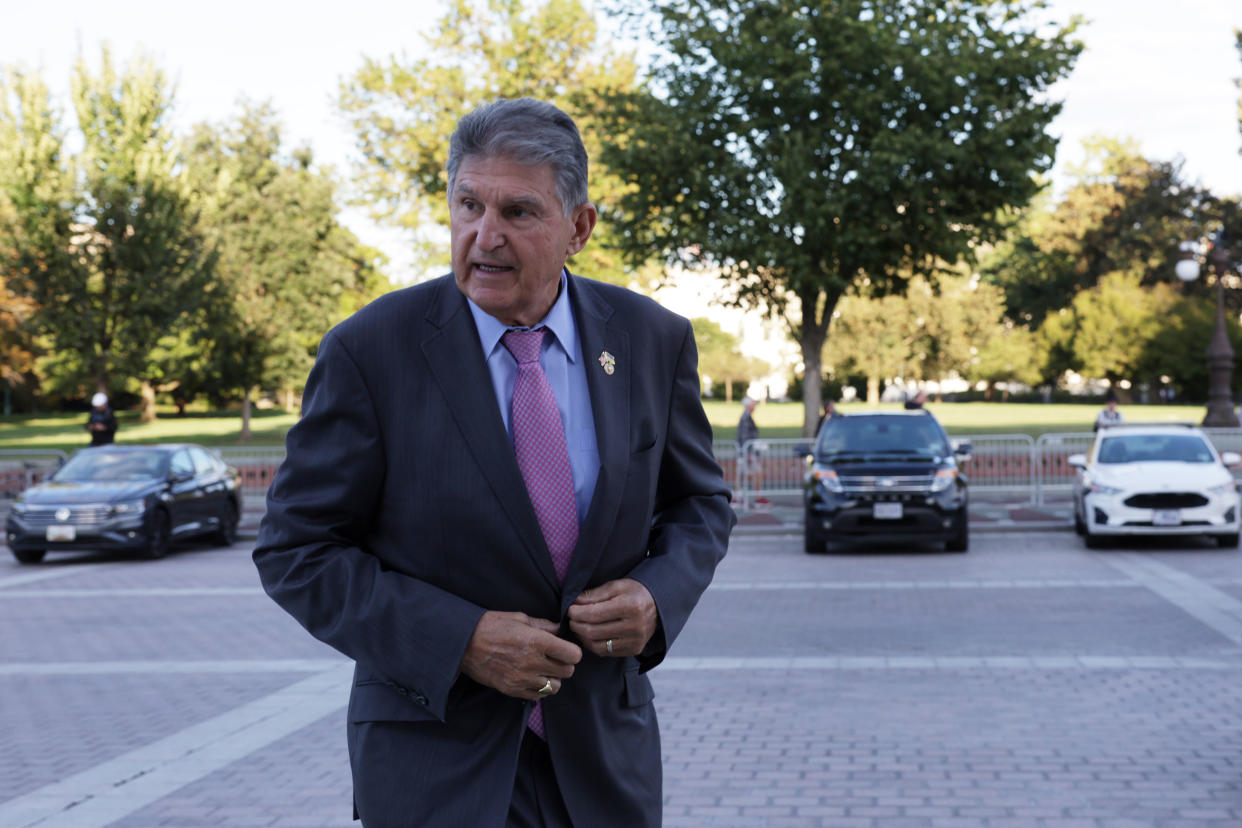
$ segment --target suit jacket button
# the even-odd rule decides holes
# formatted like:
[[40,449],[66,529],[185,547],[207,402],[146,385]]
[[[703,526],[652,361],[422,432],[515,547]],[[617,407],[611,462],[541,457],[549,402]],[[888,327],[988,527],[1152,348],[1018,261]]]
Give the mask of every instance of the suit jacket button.
[[429,702],[428,698],[424,695],[420,693],[414,696],[415,701],[421,705],[426,706]]

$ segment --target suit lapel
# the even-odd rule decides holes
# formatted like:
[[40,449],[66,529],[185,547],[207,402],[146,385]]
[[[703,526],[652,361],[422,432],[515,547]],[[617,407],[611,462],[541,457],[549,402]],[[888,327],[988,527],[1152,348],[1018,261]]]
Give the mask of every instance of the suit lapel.
[[421,343],[421,349],[445,399],[450,413],[464,437],[478,467],[505,513],[514,526],[525,550],[553,588],[558,588],[556,574],[501,417],[475,325],[464,297],[449,277],[442,281],[437,303],[428,313],[428,319],[437,330]]
[[[629,333],[612,324],[613,308],[597,294],[592,285],[571,275],[569,282],[592,408],[600,465],[599,473],[591,502],[579,533],[579,540],[572,557],[563,593],[566,605],[586,586],[597,564],[618,512],[629,463],[631,367]],[[606,353],[613,357],[613,372],[609,374],[599,360]]]

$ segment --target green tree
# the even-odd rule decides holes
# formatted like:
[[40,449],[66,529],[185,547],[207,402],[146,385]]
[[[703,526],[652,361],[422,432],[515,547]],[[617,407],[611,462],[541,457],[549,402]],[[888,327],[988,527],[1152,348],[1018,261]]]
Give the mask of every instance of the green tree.
[[977,354],[979,345],[998,335],[1005,310],[1003,293],[993,285],[982,283],[970,274],[957,273],[943,276],[934,283],[923,277],[914,277],[909,282],[906,295],[914,321],[912,351],[908,358],[908,378],[927,381],[967,376]]
[[1194,237],[1220,213],[1220,202],[1211,193],[1184,180],[1181,162],[1152,161],[1142,155],[1136,142],[1097,137],[1083,141],[1087,156],[1082,164],[1072,169],[1073,183],[1057,204],[1033,204],[1006,240],[983,263],[984,278],[1002,287],[1015,322],[1037,327],[1048,313],[1061,307],[1077,292],[1094,287],[1105,274],[1123,270],[1138,273],[1144,286],[1171,280],[1180,240]]
[[[164,73],[143,55],[118,71],[107,48],[103,48],[99,72],[94,75],[80,56],[72,73],[72,97],[83,149],[74,159],[64,157],[64,131],[40,80],[14,69],[11,74],[18,105],[5,111],[0,140],[6,158],[18,157],[19,166],[0,173],[10,214],[2,256],[11,256],[37,306],[35,322],[57,351],[79,355],[60,364],[83,366],[97,389],[105,390],[127,378],[149,387],[149,356],[154,343],[197,306],[211,270],[179,163],[179,151],[168,124],[173,93]],[[12,147],[13,140],[35,139],[32,147]],[[143,419],[154,419],[154,405],[146,405]]]
[[1108,378],[1112,383],[1122,379],[1138,379],[1151,342],[1176,304],[1178,298],[1172,286],[1166,283],[1148,287],[1141,286],[1139,273],[1118,271],[1104,275],[1095,287],[1079,292],[1072,301],[1070,313],[1055,315],[1056,324],[1049,327],[1047,335],[1049,343],[1071,353],[1073,368],[1088,376]]
[[[365,200],[378,218],[420,233],[420,246],[432,265],[447,264],[448,256],[442,233],[432,228],[447,225],[446,173],[449,139],[458,119],[486,100],[529,96],[552,102],[575,118],[592,162],[612,136],[603,132],[585,104],[611,91],[633,88],[636,72],[631,56],[611,51],[588,8],[577,0],[450,0],[448,9],[413,60],[391,56],[383,60],[368,58],[359,71],[341,85],[339,104],[353,126],[363,161],[356,178]],[[623,282],[631,279],[609,242],[609,227],[602,225],[596,228],[595,241],[576,257],[574,268],[594,277]],[[619,180],[596,167],[590,181],[593,200],[612,201],[621,187]]]
[[[190,142],[189,167],[203,200],[203,225],[217,252],[216,279],[198,323],[203,333],[197,348],[173,337],[160,342],[174,367],[169,378],[210,377],[209,391],[218,396],[238,394],[242,401],[242,440],[248,439],[251,396],[257,388],[282,389],[290,396],[309,371],[319,339],[330,326],[390,285],[375,269],[376,251],[365,249],[337,219],[336,183],[329,174],[314,169],[308,150],[283,154],[279,124],[271,104],[243,104],[238,118],[223,126],[198,125]],[[210,356],[204,365],[199,359],[199,348]]]
[[1076,23],[1058,27],[1036,21],[1040,0],[843,0],[807,3],[790,0],[655,0],[651,14],[644,7],[631,14],[654,19],[651,36],[658,49],[644,94],[610,96],[600,108],[614,140],[602,159],[627,185],[612,218],[625,251],[637,261],[656,253],[670,262],[715,269],[738,286],[740,300],[783,314],[801,348],[806,374],[804,434],[814,429],[821,400],[821,354],[839,299],[865,278],[877,294],[897,292],[911,274],[931,275],[968,254],[977,243],[999,237],[1003,207],[1025,204],[1040,188],[1032,174],[1050,169],[1056,142],[1045,130],[1061,106],[1046,97],[1049,86],[1067,74],[1081,48],[1072,38]]
[[764,360],[745,356],[741,351],[739,338],[725,331],[716,323],[704,317],[691,319],[699,358],[698,368],[701,375],[710,378],[713,383],[724,382],[726,401],[732,402],[734,384],[738,382],[748,382],[769,372],[771,368]]
[[1027,328],[1016,324],[1009,320],[1002,320],[991,336],[987,337],[977,347],[965,375],[970,382],[983,382],[987,384],[987,396],[989,400],[996,384],[1005,383],[1004,399],[1008,398],[1010,385],[1017,382],[1032,387],[1041,381],[1040,363],[1035,335]]
[[[1235,44],[1240,57],[1242,57],[1242,29],[1235,29]],[[1240,94],[1238,101],[1238,122],[1239,132],[1242,133],[1242,94]],[[1242,78],[1238,78],[1235,82],[1241,92],[1242,90]],[[1242,154],[1242,144],[1239,145],[1239,154]]]
[[6,392],[31,380],[39,373],[33,361],[38,354],[34,344],[42,320],[34,298],[51,274],[62,274],[63,278],[86,278],[67,241],[74,235],[74,193],[72,168],[64,153],[65,132],[60,114],[41,75],[12,66],[0,73],[0,275],[2,296],[0,341],[4,350],[3,375]]
[[906,375],[909,371],[914,342],[918,334],[918,325],[909,302],[903,296],[889,295],[874,298],[861,295],[855,290],[846,295],[838,304],[832,326],[832,334],[827,343],[825,358],[835,376],[858,375],[866,377],[866,399],[869,404],[879,403],[882,380]]

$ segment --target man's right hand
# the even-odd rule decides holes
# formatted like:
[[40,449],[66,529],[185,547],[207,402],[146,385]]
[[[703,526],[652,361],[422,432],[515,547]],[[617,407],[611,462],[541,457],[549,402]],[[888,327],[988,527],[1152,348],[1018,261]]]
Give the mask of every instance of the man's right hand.
[[[557,636],[559,625],[551,620],[532,618],[522,613],[486,611],[480,619],[468,644],[461,666],[461,672],[478,682],[511,696],[528,700],[535,700],[559,691],[562,681],[570,677],[582,656],[581,647]],[[552,691],[539,694],[550,680]]]

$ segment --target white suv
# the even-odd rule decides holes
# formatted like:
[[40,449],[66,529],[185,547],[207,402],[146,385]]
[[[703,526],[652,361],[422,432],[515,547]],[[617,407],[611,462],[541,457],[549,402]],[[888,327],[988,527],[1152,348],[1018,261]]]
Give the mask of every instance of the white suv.
[[1242,507],[1238,485],[1228,468],[1242,464],[1242,456],[1231,451],[1219,454],[1203,432],[1191,426],[1116,426],[1099,432],[1088,454],[1072,454],[1066,461],[1077,470],[1073,492],[1075,528],[1090,548],[1097,548],[1106,537],[1137,535],[1208,535],[1223,547],[1238,547]]

